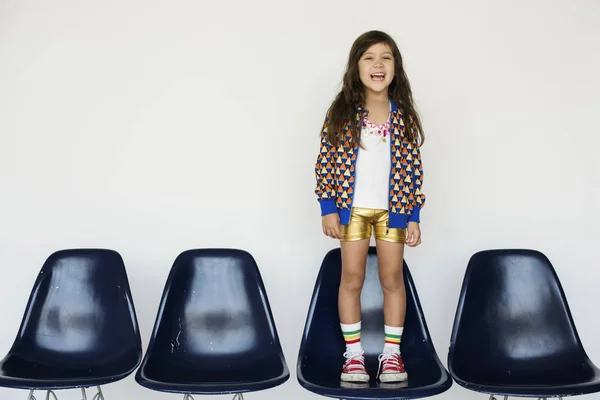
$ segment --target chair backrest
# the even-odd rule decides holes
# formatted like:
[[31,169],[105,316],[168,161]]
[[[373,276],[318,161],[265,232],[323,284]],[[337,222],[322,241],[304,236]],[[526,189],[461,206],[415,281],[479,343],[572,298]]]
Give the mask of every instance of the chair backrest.
[[567,371],[571,359],[576,367],[587,357],[582,347],[560,282],[549,260],[541,252],[530,250],[488,250],[474,254],[468,263],[456,313],[449,352],[449,369],[452,374],[464,377],[490,376],[496,371],[506,371],[514,377],[542,367],[552,369],[550,364],[559,363],[557,371]]
[[203,361],[209,364],[213,361],[220,364],[227,359],[236,358],[238,363],[244,362],[244,357],[253,354],[260,357],[276,355],[283,359],[283,354],[263,282],[256,263],[252,256],[245,251],[233,249],[200,249],[185,251],[177,257],[172,267],[164,289],[147,355],[152,355],[174,361],[188,362],[195,357],[201,357]]
[[[345,344],[340,328],[338,309],[338,291],[341,275],[341,253],[339,248],[330,251],[324,258],[315,286],[301,344],[298,365],[301,378],[314,382],[339,379],[345,348]],[[404,263],[403,268],[407,299],[407,308],[404,331],[402,337],[402,349],[403,357],[408,369],[412,361],[411,382],[416,385],[432,384],[446,378],[441,376],[443,369],[421,368],[423,364],[414,361],[432,358],[439,364],[428,330],[414,283],[407,265]],[[366,276],[361,296],[362,317],[361,328],[361,339],[370,375],[374,377],[377,371],[377,357],[382,351],[384,342],[383,295],[378,275],[378,264],[375,247],[370,247],[367,259]]]
[[41,360],[45,358],[56,361],[56,356],[69,357],[71,365],[76,365],[79,359],[82,364],[89,365],[90,360],[129,360],[133,367],[137,366],[141,360],[141,342],[137,319],[123,260],[119,254],[113,250],[95,249],[76,249],[58,251],[50,256],[43,265],[32,290],[17,338],[12,346],[11,353],[18,353],[21,357]]

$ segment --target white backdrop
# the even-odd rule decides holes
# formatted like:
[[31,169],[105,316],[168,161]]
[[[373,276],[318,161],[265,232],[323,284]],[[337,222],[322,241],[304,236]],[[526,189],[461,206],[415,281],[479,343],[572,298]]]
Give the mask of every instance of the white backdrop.
[[[314,193],[313,167],[318,148],[318,135],[324,113],[338,89],[349,48],[358,35],[373,28],[389,32],[399,43],[428,138],[423,149],[427,205],[422,214],[423,245],[406,253],[439,357],[446,363],[451,328],[464,270],[471,254],[481,249],[522,247],[541,250],[551,259],[563,284],[583,343],[593,361],[600,363],[600,320],[596,309],[600,273],[596,250],[600,236],[600,163],[597,159],[599,144],[600,2],[592,0],[428,1],[244,1],[153,1],[129,0],[96,2],[0,0],[0,265],[2,269],[0,353],[6,354],[14,338],[33,282],[47,255],[60,248],[103,247],[119,250],[126,262],[143,338],[146,347],[164,283],[174,258],[185,249],[203,247],[234,247],[249,250],[259,263],[292,377],[279,388],[245,396],[249,399],[318,399],[298,385],[295,374],[297,353],[316,274],[324,254],[338,243],[321,235],[319,210]],[[180,396],[151,392],[137,385],[132,377],[104,388],[107,399],[174,399]],[[484,399],[455,385],[439,399]],[[26,399],[24,391],[0,389],[0,399]],[[61,393],[61,399],[79,399],[77,392]]]

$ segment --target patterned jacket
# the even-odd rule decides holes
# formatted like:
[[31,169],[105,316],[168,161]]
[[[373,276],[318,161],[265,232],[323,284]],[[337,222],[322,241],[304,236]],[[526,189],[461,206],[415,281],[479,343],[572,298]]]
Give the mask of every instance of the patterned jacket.
[[[392,100],[391,105],[390,127],[391,151],[391,165],[389,191],[389,228],[405,228],[409,222],[420,222],[420,211],[425,202],[425,196],[421,191],[423,179],[423,172],[420,149],[415,141],[409,141],[405,134],[405,123],[402,115]],[[316,185],[315,192],[319,201],[322,215],[339,212],[341,225],[347,225],[350,220],[354,190],[356,160],[360,149],[359,142],[352,143],[350,124],[344,130],[344,138],[338,147],[334,147],[327,138],[326,118],[321,135],[320,151],[315,165]],[[359,106],[356,115],[355,123],[361,126],[367,111]]]

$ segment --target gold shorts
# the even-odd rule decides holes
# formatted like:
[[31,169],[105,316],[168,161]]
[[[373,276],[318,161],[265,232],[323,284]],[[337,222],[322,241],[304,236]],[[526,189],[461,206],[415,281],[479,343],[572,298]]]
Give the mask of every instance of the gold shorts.
[[348,225],[342,225],[341,228],[342,241],[355,241],[367,239],[371,238],[372,228],[373,226],[375,239],[395,243],[406,243],[406,230],[401,228],[388,228],[389,214],[387,210],[375,209],[370,209],[355,207],[352,210],[350,221]]

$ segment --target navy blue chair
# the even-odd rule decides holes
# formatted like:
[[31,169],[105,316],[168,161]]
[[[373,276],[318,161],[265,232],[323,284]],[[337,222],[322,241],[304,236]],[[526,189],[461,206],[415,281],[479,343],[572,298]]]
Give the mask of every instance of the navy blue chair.
[[82,394],[86,399],[86,388],[98,387],[94,399],[105,399],[99,386],[122,379],[130,374],[139,366],[142,355],[141,342],[136,315],[123,260],[116,251],[101,249],[77,249],[59,251],[51,255],[43,265],[32,290],[18,334],[8,354],[0,363],[0,387],[29,389],[29,399],[34,399],[34,390],[47,390],[47,400],[51,395],[56,398],[54,391],[60,389],[81,388]]
[[493,395],[548,398],[600,392],[600,372],[587,356],[579,339],[562,287],[550,261],[541,252],[530,250],[488,250],[474,254],[468,264],[455,317],[448,357],[449,371],[458,384],[468,389]]
[[147,388],[160,391],[184,394],[184,399],[191,399],[193,394],[236,394],[234,398],[243,399],[243,393],[271,388],[284,383],[289,377],[289,372],[281,347],[265,289],[256,262],[250,254],[242,250],[228,249],[200,249],[185,251],[176,258],[168,277],[160,304],[152,336],[143,362],[136,375],[137,382]]
[[378,365],[378,356],[383,348],[384,340],[383,295],[378,276],[378,264],[375,247],[371,247],[367,258],[366,277],[361,296],[362,314],[361,339],[365,353],[366,366],[371,378],[369,384],[348,384],[340,381],[340,375],[344,359],[345,343],[341,332],[338,311],[338,291],[341,275],[341,252],[339,248],[330,251],[324,259],[316,282],[307,318],[298,358],[297,375],[299,383],[308,390],[321,395],[342,399],[407,399],[428,397],[444,392],[451,387],[452,381],[448,373],[438,358],[431,340],[415,286],[406,263],[404,263],[404,277],[407,294],[407,311],[401,349],[409,381],[396,384],[377,383],[376,376]]

